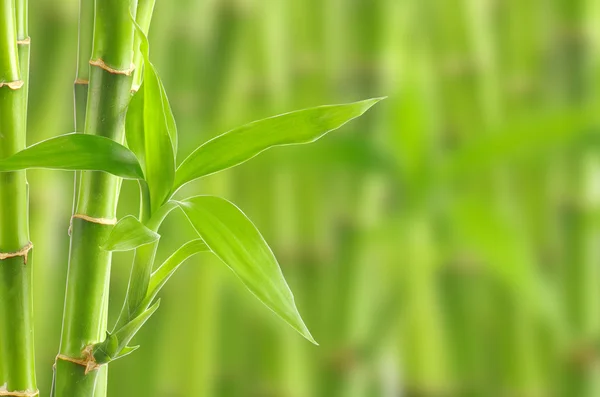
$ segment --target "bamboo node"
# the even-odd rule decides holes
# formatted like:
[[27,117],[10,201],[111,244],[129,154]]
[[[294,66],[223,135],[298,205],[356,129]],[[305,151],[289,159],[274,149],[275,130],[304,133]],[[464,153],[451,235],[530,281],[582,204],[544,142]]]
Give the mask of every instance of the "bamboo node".
[[135,68],[134,64],[132,63],[130,68],[128,69],[116,69],[111,67],[104,62],[105,61],[101,59],[97,59],[95,60],[90,60],[89,63],[90,65],[99,67],[108,72],[112,74],[124,75],[128,76],[132,75],[133,72]]
[[107,225],[112,226],[116,224],[117,220],[114,218],[110,219],[104,218],[96,218],[83,214],[74,214],[71,218],[70,225],[68,231],[70,237],[73,225],[73,219],[77,218],[80,219],[84,220],[88,222],[103,225]]
[[33,246],[32,242],[29,242],[29,243],[19,250],[18,251],[5,253],[0,252],[0,260],[5,260],[10,258],[19,257],[23,257],[24,259],[24,263],[26,266],[29,251],[33,248]]
[[17,90],[23,87],[24,85],[24,81],[22,80],[15,80],[17,81],[5,82],[0,82],[0,88],[5,87],[5,86],[13,90]]
[[29,37],[26,38],[21,40],[17,40],[17,44],[20,45],[30,45],[31,41],[31,38]]
[[60,360],[70,362],[85,367],[85,371],[84,374],[86,375],[92,371],[99,369],[103,365],[97,363],[93,355],[93,346],[89,344],[82,352],[84,358],[75,358],[60,354],[56,355],[56,360]]
[[89,84],[89,80],[87,79],[76,78],[74,84],[83,85],[87,85]]
[[22,397],[34,397],[39,396],[39,390],[31,391],[14,391],[0,390],[0,396]]

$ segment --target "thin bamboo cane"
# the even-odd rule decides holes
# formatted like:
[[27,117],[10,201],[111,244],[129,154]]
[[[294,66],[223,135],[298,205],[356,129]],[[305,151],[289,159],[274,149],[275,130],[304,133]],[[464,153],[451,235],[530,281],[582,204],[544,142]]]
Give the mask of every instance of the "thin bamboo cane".
[[[99,396],[95,392],[99,371],[93,364],[86,347],[103,339],[106,332],[107,298],[110,270],[111,254],[100,249],[101,242],[106,238],[115,217],[120,182],[118,178],[97,172],[82,172],[76,201],[75,214],[83,214],[94,222],[78,217],[72,218],[71,245],[61,343],[56,363],[55,396]],[[129,101],[132,81],[133,43],[133,25],[130,18],[130,3],[116,0],[99,0],[95,2],[94,33],[86,114],[85,133],[105,136],[119,142],[123,142],[125,113]],[[131,4],[134,14],[137,2],[132,0]]]
[[[37,391],[34,362],[33,325],[32,277],[31,244],[29,240],[28,213],[28,195],[25,172],[0,174],[0,324],[5,325],[0,328],[0,390],[9,393],[18,391],[30,395],[36,395]],[[28,45],[23,43],[18,50],[17,40],[27,34],[26,13],[26,2],[10,0],[1,0],[0,5],[0,86],[0,159],[9,156],[25,147],[27,97],[28,53]],[[19,51],[24,56],[19,64]]]

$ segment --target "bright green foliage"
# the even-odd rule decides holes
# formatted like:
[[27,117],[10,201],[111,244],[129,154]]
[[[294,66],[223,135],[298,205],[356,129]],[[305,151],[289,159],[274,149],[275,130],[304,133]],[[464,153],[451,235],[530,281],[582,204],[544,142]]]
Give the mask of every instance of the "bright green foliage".
[[152,273],[149,284],[147,298],[150,301],[154,299],[160,290],[179,267],[184,262],[189,258],[194,255],[201,252],[209,252],[210,250],[206,244],[202,239],[198,239],[187,242],[176,251]]
[[[373,99],[347,104],[315,107],[257,121],[225,133],[207,142],[194,151],[175,172],[177,137],[176,125],[165,90],[154,66],[150,63],[147,39],[138,27],[137,32],[141,39],[140,50],[144,58],[143,83],[129,104],[126,121],[126,138],[129,149],[109,139],[83,134],[66,135],[37,144],[0,163],[0,169],[5,171],[38,167],[60,169],[105,171],[121,177],[140,179],[141,193],[140,217],[126,216],[114,227],[101,248],[110,251],[136,250],[125,303],[113,332],[108,334],[104,341],[93,346],[93,354],[97,363],[107,363],[131,353],[136,348],[126,346],[158,307],[158,302],[153,302],[161,288],[186,259],[199,252],[212,252],[232,270],[258,299],[312,343],[316,343],[297,310],[292,293],[285,280],[275,256],[255,226],[235,205],[224,199],[212,196],[200,196],[172,202],[169,197],[187,182],[243,163],[270,147],[313,142],[362,114],[382,99]],[[157,231],[164,219],[179,205],[201,238],[184,244],[152,273],[159,237]]]
[[156,210],[167,198],[173,182],[175,171],[175,162],[171,139],[169,132],[169,124],[165,115],[161,91],[161,84],[152,66],[146,68],[144,73],[145,79],[140,89],[134,96],[128,109],[126,127],[126,134],[128,145],[139,158],[144,169],[150,192],[151,207]]
[[139,330],[158,308],[160,305],[160,300],[157,300],[157,302],[132,320],[126,325],[113,334],[108,334],[107,339],[103,342],[94,346],[94,355],[96,362],[100,364],[107,363],[118,358],[120,358],[134,351],[138,347],[127,347],[127,345]]
[[211,196],[198,196],[181,202],[180,206],[198,233],[212,252],[232,270],[255,296],[312,343],[316,343],[303,321],[295,305],[294,298],[285,280],[273,253],[258,230],[242,211],[230,202],[222,198]]
[[207,142],[194,151],[190,156],[186,158],[177,170],[175,180],[175,190],[190,181],[205,176],[236,166],[254,157],[265,150],[275,146],[312,143],[331,131],[341,127],[349,121],[360,116],[382,99],[377,98],[348,104],[324,106],[301,110],[253,122],[225,133]]
[[0,171],[12,171],[37,168],[64,170],[84,170],[103,171],[127,179],[143,179],[144,175],[136,156],[127,148],[112,140],[101,136],[72,133],[49,139],[31,146],[7,158],[0,161]]
[[156,71],[149,59],[149,49],[147,40],[140,29],[135,31],[142,37],[140,49],[144,59],[143,83],[130,104],[127,115],[126,134],[129,147],[141,160],[150,192],[150,206],[152,210],[158,209],[168,197],[173,183],[175,172],[175,153],[177,142],[176,126],[164,88]]
[[133,216],[129,215],[120,220],[113,228],[107,239],[101,248],[102,248],[108,251],[127,251],[132,250],[142,245],[148,244],[158,240],[161,237],[157,233],[149,229],[140,222]]

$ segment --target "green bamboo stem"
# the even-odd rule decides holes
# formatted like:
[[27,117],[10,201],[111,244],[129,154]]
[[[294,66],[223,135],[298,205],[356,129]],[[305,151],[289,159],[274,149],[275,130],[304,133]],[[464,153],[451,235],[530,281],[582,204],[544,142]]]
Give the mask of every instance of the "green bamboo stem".
[[[61,343],[57,360],[54,395],[58,397],[99,396],[95,391],[99,376],[98,368],[82,366],[80,362],[91,359],[84,351],[88,345],[104,340],[106,331],[107,297],[110,274],[111,254],[99,248],[110,230],[110,224],[114,222],[121,180],[107,174],[98,172],[82,172],[76,200],[75,216],[72,221],[70,254]],[[85,125],[85,133],[101,135],[119,142],[123,142],[124,130],[124,119],[129,101],[132,81],[133,43],[133,25],[130,19],[130,4],[135,12],[136,1],[127,2],[116,0],[96,0],[95,5],[94,32]]]
[[[32,261],[27,261],[29,255],[28,196],[25,172],[0,174],[0,253],[4,254],[0,260],[0,324],[11,325],[0,327],[0,390],[12,392],[19,391],[34,394],[37,390],[34,363],[32,286]],[[12,0],[1,0],[0,6],[0,158],[5,158],[25,147],[26,95],[26,86],[20,68],[17,42],[19,34],[26,34],[26,21],[25,3]]]
[[75,106],[74,113],[75,132],[84,132],[85,126],[85,119],[88,91],[90,72],[90,67],[89,62],[92,50],[94,13],[94,2],[90,0],[79,0],[79,7],[78,44],[78,54],[76,76],[74,84],[74,102]]
[[21,79],[24,83],[23,89],[24,93],[23,95],[24,107],[23,116],[25,120],[25,125],[26,127],[28,96],[29,74],[30,52],[30,38],[28,34],[28,0],[19,0],[15,2],[15,11],[17,31],[17,44],[19,61],[20,67]]

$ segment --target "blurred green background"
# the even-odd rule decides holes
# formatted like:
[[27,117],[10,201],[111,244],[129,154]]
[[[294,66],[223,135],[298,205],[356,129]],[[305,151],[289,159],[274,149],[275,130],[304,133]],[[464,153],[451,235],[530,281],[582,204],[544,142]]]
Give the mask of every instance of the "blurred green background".
[[[363,117],[311,146],[272,150],[242,166],[195,183],[183,193],[216,193],[236,202],[258,226],[277,255],[307,323],[321,347],[310,345],[254,299],[227,269],[207,254],[192,258],[164,289],[161,308],[135,340],[143,347],[132,356],[110,365],[110,396],[321,397],[477,397],[600,396],[600,160],[597,140],[600,100],[600,0],[158,0],[150,34],[152,56],[166,87],[180,131],[180,161],[203,141],[246,122],[299,108],[385,95],[390,97]],[[66,272],[73,185],[72,172],[29,171],[32,238],[35,245],[35,292],[37,364],[40,390],[49,390],[52,364],[58,348]],[[72,84],[75,76],[78,1],[31,0],[32,55],[28,142],[32,143],[73,130]],[[120,254],[114,258],[111,297],[111,324],[121,306],[132,255]],[[178,213],[163,225],[160,260],[194,234]],[[119,213],[136,213],[138,202],[136,184],[124,182]]]

